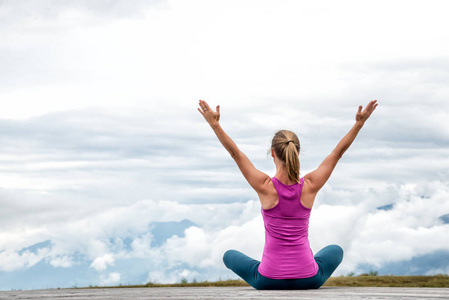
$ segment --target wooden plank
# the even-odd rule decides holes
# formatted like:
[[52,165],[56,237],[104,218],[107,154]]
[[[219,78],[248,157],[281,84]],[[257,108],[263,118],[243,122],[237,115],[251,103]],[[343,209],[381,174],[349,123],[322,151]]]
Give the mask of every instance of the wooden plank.
[[66,289],[22,291],[10,291],[0,292],[0,299],[51,299],[75,299],[79,300],[90,299],[161,299],[271,299],[379,299],[449,299],[449,288],[411,288],[357,287],[323,287],[317,290],[275,291],[259,291],[249,287],[215,287],[177,288],[172,287],[168,288],[126,288],[92,289]]

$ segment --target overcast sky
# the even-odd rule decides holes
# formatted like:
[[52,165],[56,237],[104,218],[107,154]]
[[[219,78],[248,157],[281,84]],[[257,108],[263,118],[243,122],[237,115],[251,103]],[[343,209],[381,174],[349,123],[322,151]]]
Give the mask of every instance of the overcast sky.
[[[301,175],[313,170],[351,127],[358,107],[378,98],[379,106],[318,197],[311,222],[311,241],[314,252],[331,243],[341,244],[347,253],[339,273],[355,272],[360,264],[381,265],[443,250],[449,251],[449,228],[437,219],[449,211],[449,39],[446,1],[275,1],[229,0],[225,1],[139,0],[92,1],[30,0],[14,1],[2,0],[0,4],[0,229],[0,271],[8,272],[31,267],[43,259],[58,267],[71,267],[75,251],[85,254],[100,271],[104,283],[120,283],[120,273],[106,273],[121,254],[109,248],[104,239],[122,235],[126,231],[142,234],[145,223],[190,220],[198,226],[187,229],[185,237],[172,238],[159,248],[151,247],[151,235],[145,239],[134,237],[140,248],[128,256],[151,255],[168,263],[148,271],[149,277],[164,281],[175,281],[182,277],[202,277],[189,269],[175,270],[171,266],[180,262],[213,274],[232,276],[221,265],[221,256],[226,249],[235,248],[259,258],[263,247],[263,228],[256,196],[196,109],[199,98],[207,100],[211,106],[221,105],[223,127],[259,169],[274,176],[274,167],[267,154],[272,136],[279,128],[296,131],[301,141]],[[19,250],[47,240],[52,240],[53,248],[35,255],[25,255]],[[376,207],[393,203],[393,210],[379,211]],[[441,272],[449,272],[448,265]]]

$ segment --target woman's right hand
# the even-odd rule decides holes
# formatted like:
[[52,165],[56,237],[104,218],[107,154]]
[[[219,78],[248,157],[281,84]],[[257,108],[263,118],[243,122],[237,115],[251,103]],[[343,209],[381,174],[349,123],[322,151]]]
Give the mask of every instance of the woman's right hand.
[[355,118],[357,122],[359,122],[364,123],[370,116],[377,106],[377,100],[373,100],[369,102],[369,103],[362,112],[362,106],[359,106],[358,111]]
[[220,107],[221,106],[217,105],[216,110],[216,112],[212,110],[209,106],[206,101],[202,100],[199,100],[199,104],[200,108],[198,108],[198,111],[202,114],[205,119],[210,125],[211,126],[218,125],[220,117]]

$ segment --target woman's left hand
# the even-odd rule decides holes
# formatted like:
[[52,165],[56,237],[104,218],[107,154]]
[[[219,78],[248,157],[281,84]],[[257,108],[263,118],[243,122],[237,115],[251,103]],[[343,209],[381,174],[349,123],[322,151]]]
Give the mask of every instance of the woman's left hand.
[[362,106],[359,106],[358,111],[355,118],[357,122],[359,122],[364,123],[370,116],[376,108],[378,104],[377,105],[377,100],[373,100],[372,99],[362,112]]
[[205,119],[211,126],[216,125],[219,123],[220,115],[220,107],[221,106],[217,105],[216,110],[216,112],[212,110],[209,106],[206,101],[202,100],[199,100],[199,104],[200,108],[198,108],[198,111],[202,114]]

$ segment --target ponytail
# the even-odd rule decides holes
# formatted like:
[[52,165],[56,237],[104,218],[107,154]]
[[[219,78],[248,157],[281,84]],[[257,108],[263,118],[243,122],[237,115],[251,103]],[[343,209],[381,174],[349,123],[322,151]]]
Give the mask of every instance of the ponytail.
[[293,142],[288,141],[285,152],[285,159],[286,157],[285,163],[288,176],[289,180],[295,182],[299,182],[299,166],[300,168],[299,159],[299,154],[297,149]]
[[299,140],[294,132],[286,130],[282,130],[277,132],[273,138],[272,143],[272,147],[276,155],[285,165],[289,180],[295,182],[299,182],[300,166],[299,157],[300,147]]

